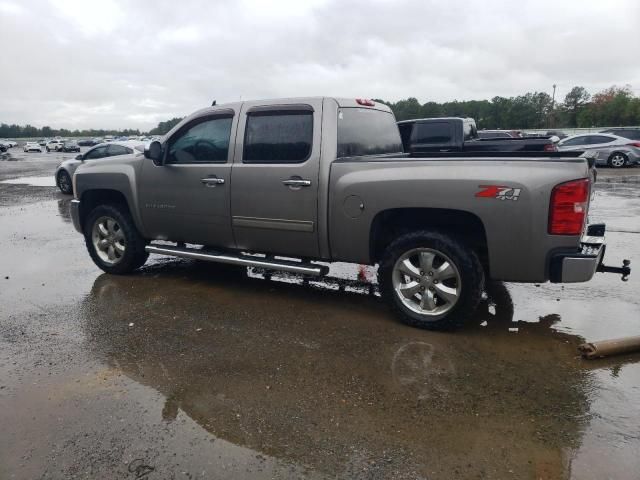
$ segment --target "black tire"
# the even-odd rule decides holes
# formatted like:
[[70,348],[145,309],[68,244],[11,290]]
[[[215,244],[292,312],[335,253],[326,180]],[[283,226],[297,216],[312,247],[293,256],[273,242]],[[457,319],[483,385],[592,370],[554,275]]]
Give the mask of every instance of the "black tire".
[[65,170],[61,170],[58,174],[56,179],[56,183],[61,192],[69,195],[73,194],[73,188],[71,178],[69,174]]
[[[613,152],[609,157],[607,162],[610,167],[613,168],[620,168],[624,167],[628,165],[629,160],[627,155],[621,152]],[[624,161],[623,165],[618,163],[620,162],[615,160],[621,157]]]
[[[107,273],[114,274],[127,274],[140,267],[145,263],[148,257],[145,247],[147,243],[138,231],[130,215],[125,206],[119,205],[100,205],[93,209],[88,216],[84,224],[84,228],[85,242],[90,255],[95,264],[101,269]],[[111,264],[107,263],[101,259],[93,243],[92,237],[93,225],[102,217],[109,217],[115,220],[124,234],[124,239],[125,249],[124,253],[117,263]]]
[[48,147],[46,147],[46,152],[49,153],[50,152],[50,148]]
[[[383,254],[378,270],[378,281],[380,290],[383,297],[404,323],[416,327],[431,330],[450,330],[455,329],[463,325],[464,321],[473,315],[481,299],[484,286],[484,271],[476,253],[462,242],[452,235],[425,230],[405,234],[399,237],[388,246]],[[461,282],[459,295],[457,300],[449,310],[439,315],[424,315],[413,311],[403,304],[393,286],[393,272],[394,266],[400,257],[407,252],[417,248],[427,248],[440,252],[448,257],[458,270]]]

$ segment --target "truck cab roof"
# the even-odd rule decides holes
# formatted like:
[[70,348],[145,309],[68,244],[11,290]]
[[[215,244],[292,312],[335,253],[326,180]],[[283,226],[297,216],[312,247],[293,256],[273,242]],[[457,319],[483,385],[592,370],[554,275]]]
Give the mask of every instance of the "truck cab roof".
[[390,107],[383,103],[367,99],[361,98],[334,97],[324,96],[311,96],[309,97],[295,97],[266,99],[248,100],[218,104],[198,110],[196,113],[201,113],[205,114],[209,112],[213,112],[226,109],[236,110],[243,105],[255,106],[258,105],[281,105],[285,106],[294,105],[302,105],[308,102],[327,99],[335,101],[339,108],[359,107],[362,108],[371,108],[384,111],[391,112]]

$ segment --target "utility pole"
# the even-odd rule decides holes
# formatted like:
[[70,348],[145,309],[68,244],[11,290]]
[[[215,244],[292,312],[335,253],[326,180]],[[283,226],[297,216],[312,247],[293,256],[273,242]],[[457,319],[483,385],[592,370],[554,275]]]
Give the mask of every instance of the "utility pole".
[[550,128],[553,128],[555,121],[554,123],[555,111],[555,102],[556,84],[553,84],[553,89],[552,100],[550,116],[549,125]]

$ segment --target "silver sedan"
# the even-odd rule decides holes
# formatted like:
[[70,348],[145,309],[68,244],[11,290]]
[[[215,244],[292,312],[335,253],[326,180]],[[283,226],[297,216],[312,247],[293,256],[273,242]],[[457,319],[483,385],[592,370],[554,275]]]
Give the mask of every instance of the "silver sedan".
[[571,136],[560,141],[557,145],[559,151],[578,151],[593,152],[597,165],[607,165],[614,168],[640,164],[640,141],[630,139],[610,134],[602,133],[590,133]]
[[93,147],[83,154],[78,155],[73,159],[66,160],[59,164],[55,172],[55,176],[56,184],[61,191],[66,194],[73,194],[72,178],[75,171],[84,161],[91,161],[114,156],[130,154],[143,154],[145,145],[141,142],[131,141],[122,141],[120,142],[112,142],[100,144]]

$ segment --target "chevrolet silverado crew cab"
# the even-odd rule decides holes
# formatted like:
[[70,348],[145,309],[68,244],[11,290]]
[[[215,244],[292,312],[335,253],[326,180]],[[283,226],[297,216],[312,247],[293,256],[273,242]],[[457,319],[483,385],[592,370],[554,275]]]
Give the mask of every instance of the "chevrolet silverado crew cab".
[[342,261],[363,264],[378,264],[379,291],[407,324],[441,330],[458,326],[472,313],[482,296],[485,279],[519,282],[585,282],[600,268],[628,275],[628,267],[603,267],[604,226],[586,227],[593,171],[585,158],[505,158],[479,157],[415,158],[405,153],[393,113],[385,105],[362,99],[302,98],[239,102],[205,108],[189,116],[158,141],[152,142],[143,155],[126,155],[83,164],[74,173],[71,212],[75,228],[84,235],[88,251],[97,266],[108,273],[125,274],[143,265],[150,253],[287,271],[311,277],[327,274],[326,262]]
[[506,131],[495,131],[478,132],[474,118],[447,117],[449,118],[427,118],[402,121],[398,123],[405,152],[415,154],[428,154],[434,152],[554,152],[558,149],[553,139],[549,136],[527,137],[523,138],[513,137]]

